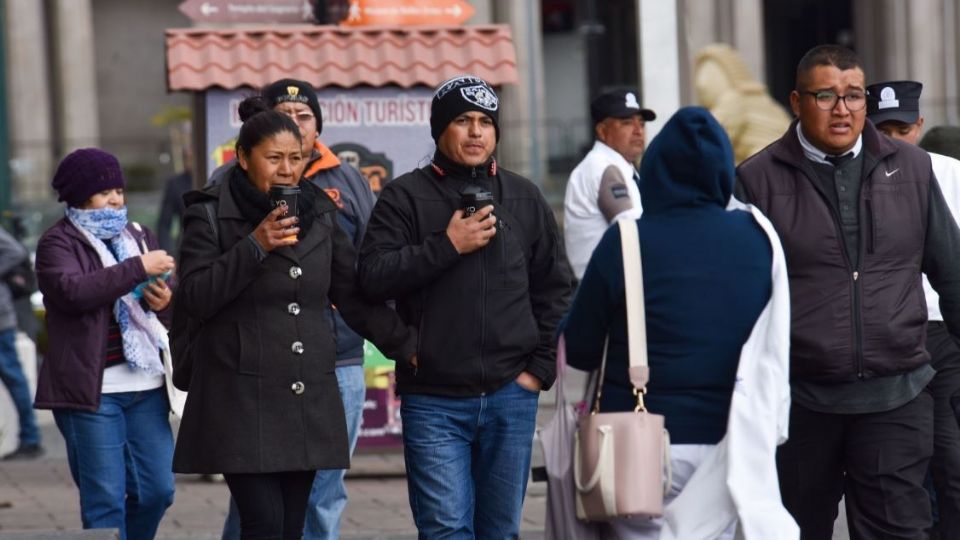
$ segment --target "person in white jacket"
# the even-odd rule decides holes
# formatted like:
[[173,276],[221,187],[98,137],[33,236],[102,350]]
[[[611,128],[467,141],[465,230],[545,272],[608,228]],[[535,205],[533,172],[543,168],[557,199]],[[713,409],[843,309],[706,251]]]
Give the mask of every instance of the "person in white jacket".
[[[936,374],[928,387],[934,398],[934,452],[930,466],[935,490],[939,521],[936,525],[941,538],[960,538],[960,427],[951,405],[951,397],[960,392],[960,345],[947,329],[940,308],[938,295],[924,274],[923,285],[928,317],[926,348],[931,356],[931,362]],[[923,84],[916,81],[886,81],[867,86],[868,94],[867,117],[886,135],[917,146],[924,123],[919,105]],[[929,151],[933,171],[954,221],[960,222],[960,160]]]
[[603,94],[594,99],[590,107],[596,138],[593,148],[572,171],[566,189],[564,203],[564,237],[568,258],[578,280],[582,277],[591,255],[609,225],[620,217],[638,218],[642,209],[638,187],[639,177],[635,165],[645,148],[645,122],[656,120],[656,113],[641,107],[634,92],[616,91]]

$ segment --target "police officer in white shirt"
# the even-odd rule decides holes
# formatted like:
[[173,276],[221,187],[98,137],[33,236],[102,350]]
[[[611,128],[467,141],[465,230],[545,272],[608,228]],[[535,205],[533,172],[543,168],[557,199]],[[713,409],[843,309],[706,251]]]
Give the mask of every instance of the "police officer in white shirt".
[[593,251],[605,231],[614,220],[623,217],[638,218],[641,211],[640,197],[638,189],[639,176],[635,166],[645,147],[645,122],[656,120],[656,115],[652,110],[641,108],[635,93],[631,91],[615,91],[600,95],[591,104],[591,115],[597,140],[592,149],[571,173],[566,189],[564,204],[564,237],[569,260],[577,278],[581,278]]
[[[960,347],[956,338],[949,333],[944,323],[939,304],[939,297],[924,274],[923,285],[927,306],[928,322],[926,347],[931,356],[932,365],[937,372],[928,387],[934,397],[934,451],[931,466],[939,518],[939,538],[960,538],[960,429],[950,402],[952,396],[960,391]],[[868,117],[880,131],[891,137],[914,145],[918,144],[924,121],[919,108],[922,84],[915,81],[891,81],[868,85]],[[956,221],[960,222],[960,160],[929,151],[933,170],[950,211]]]

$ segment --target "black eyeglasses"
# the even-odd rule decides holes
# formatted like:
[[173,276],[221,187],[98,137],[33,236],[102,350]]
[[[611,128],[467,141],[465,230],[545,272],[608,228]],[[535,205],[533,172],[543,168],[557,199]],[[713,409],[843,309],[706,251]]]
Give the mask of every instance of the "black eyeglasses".
[[866,96],[865,92],[855,91],[842,96],[832,91],[826,90],[817,92],[805,91],[803,93],[814,97],[818,108],[825,111],[829,111],[833,110],[842,98],[847,109],[852,112],[863,110],[866,104]]

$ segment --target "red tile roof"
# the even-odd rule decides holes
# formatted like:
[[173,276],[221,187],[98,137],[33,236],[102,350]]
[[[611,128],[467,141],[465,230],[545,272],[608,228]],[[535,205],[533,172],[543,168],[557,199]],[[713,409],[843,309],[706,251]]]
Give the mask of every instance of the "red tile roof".
[[505,25],[488,25],[445,27],[371,27],[349,28],[335,26],[273,25],[253,27],[167,29],[166,37],[167,84],[170,91],[200,91],[213,87],[232,89],[244,86],[258,87],[286,76],[306,80],[318,88],[337,86],[346,88],[362,85],[379,87],[393,84],[405,88],[417,85],[435,86],[453,76],[465,73],[476,75],[495,85],[518,82],[516,54],[509,27]]

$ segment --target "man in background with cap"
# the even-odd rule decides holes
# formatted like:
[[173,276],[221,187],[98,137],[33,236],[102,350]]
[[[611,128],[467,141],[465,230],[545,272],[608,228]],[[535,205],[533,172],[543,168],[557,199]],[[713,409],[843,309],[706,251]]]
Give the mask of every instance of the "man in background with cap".
[[638,218],[642,209],[638,187],[639,177],[635,166],[645,147],[645,123],[656,119],[654,111],[641,108],[634,92],[617,91],[603,94],[594,99],[590,107],[596,138],[593,148],[571,173],[566,189],[564,204],[564,235],[567,252],[572,268],[578,279],[582,277],[593,250],[610,224],[620,217]]
[[[307,157],[303,177],[324,190],[338,206],[337,219],[339,227],[352,239],[354,247],[358,249],[376,199],[369,184],[356,168],[341,163],[335,154],[320,141],[319,136],[322,130],[322,114],[314,88],[308,82],[292,79],[281,79],[262,88],[261,96],[274,110],[290,116],[300,129],[303,155]],[[366,391],[363,366],[364,339],[351,329],[332,305],[327,307],[328,320],[332,326],[337,345],[336,375],[345,413],[351,454],[356,446],[362,421]],[[344,482],[345,470],[322,470],[317,472],[308,503],[304,532],[304,540],[334,540],[339,538],[340,518],[348,500]],[[239,538],[238,516],[232,504],[225,527],[224,540]],[[222,181],[228,174],[235,161],[216,169],[208,181],[208,185]]]
[[573,283],[552,210],[532,181],[498,167],[493,155],[499,136],[499,101],[496,92],[482,79],[460,75],[438,86],[431,103],[431,134],[438,147],[429,165],[394,179],[385,186],[373,211],[360,254],[360,284],[370,299],[394,300],[400,317],[420,331],[416,363],[397,362],[397,385],[400,395],[404,450],[411,510],[421,538],[514,538],[518,537],[540,390],[550,388],[555,376],[555,328],[568,305]]
[[[947,329],[940,308],[939,297],[924,274],[923,289],[928,317],[926,347],[931,357],[931,365],[937,372],[928,387],[934,398],[933,456],[930,467],[932,473],[939,519],[938,530],[941,538],[960,538],[960,428],[951,405],[951,397],[960,390],[960,345]],[[919,105],[923,84],[915,81],[891,81],[868,85],[867,116],[880,131],[891,137],[916,146],[924,124]],[[960,221],[960,161],[950,157],[930,152],[931,165],[954,221]],[[959,253],[951,253],[955,258]]]
[[933,448],[933,398],[926,387],[935,374],[925,347],[926,317],[920,273],[925,272],[940,296],[944,319],[951,329],[960,330],[960,235],[933,174],[927,152],[884,136],[866,118],[867,96],[863,66],[854,51],[835,45],[820,45],[808,51],[798,63],[794,88],[789,97],[795,120],[782,137],[738,166],[737,199],[754,204],[768,217],[782,240],[788,267],[791,298],[791,404],[788,440],[777,450],[778,472],[783,502],[801,527],[803,538],[831,539],[841,497],[845,495],[848,525],[854,538],[923,539],[930,524],[930,504],[923,486]]

